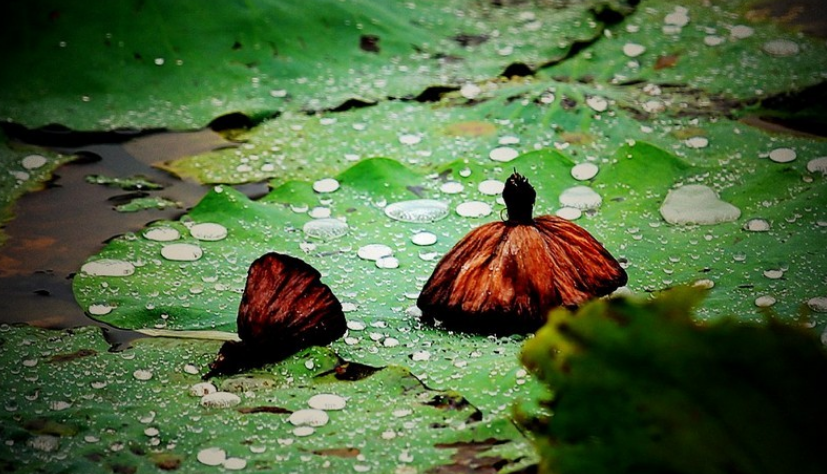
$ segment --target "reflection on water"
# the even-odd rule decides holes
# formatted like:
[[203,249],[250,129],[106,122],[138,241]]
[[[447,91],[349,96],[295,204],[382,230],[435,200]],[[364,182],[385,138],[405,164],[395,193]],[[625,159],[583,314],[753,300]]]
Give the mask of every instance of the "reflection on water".
[[[45,190],[23,196],[13,210],[17,217],[3,226],[9,240],[0,248],[0,322],[11,323],[21,322],[47,328],[65,328],[92,324],[106,326],[89,318],[74,301],[71,277],[89,256],[98,252],[108,239],[120,234],[139,231],[149,222],[164,219],[175,219],[197,203],[208,189],[204,186],[180,180],[150,165],[156,163],[234,145],[209,129],[197,132],[177,133],[159,133],[140,137],[122,144],[102,144],[52,149],[67,154],[80,154],[85,158],[61,167]],[[124,194],[125,190],[85,182],[86,175],[101,175],[126,179],[138,175],[163,185],[163,189],[146,191],[150,196],[161,197],[181,204],[180,208],[153,209],[126,213],[114,211],[112,198]],[[248,185],[239,188],[243,192],[254,197],[266,193],[266,185]],[[110,337],[117,341],[129,337],[129,332],[110,329]]]

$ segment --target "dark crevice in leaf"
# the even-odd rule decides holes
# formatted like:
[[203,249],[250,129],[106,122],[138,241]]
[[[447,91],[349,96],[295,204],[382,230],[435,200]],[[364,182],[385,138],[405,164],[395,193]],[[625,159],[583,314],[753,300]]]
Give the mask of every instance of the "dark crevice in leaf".
[[532,68],[525,64],[526,63],[519,62],[513,63],[506,67],[504,71],[499,75],[506,78],[521,77],[527,77],[532,76],[536,73]]
[[315,378],[321,378],[332,375],[336,380],[345,381],[358,381],[367,378],[384,369],[384,367],[374,367],[354,362],[350,362],[340,359],[340,363],[333,369],[328,371],[323,372],[315,376]]
[[380,48],[379,44],[380,38],[375,35],[368,34],[366,35],[360,35],[360,41],[359,46],[362,51],[373,53],[380,53]]
[[511,441],[492,438],[479,441],[462,441],[450,443],[438,443],[434,446],[441,449],[454,449],[458,450],[451,457],[453,463],[434,467],[425,472],[429,474],[449,474],[473,472],[478,473],[497,473],[509,464],[522,460],[522,458],[511,460],[506,459],[500,456],[481,456],[480,454],[485,452],[496,446],[508,443]]
[[438,102],[442,99],[443,95],[452,92],[458,91],[461,88],[453,86],[431,86],[426,88],[419,94],[411,99],[402,99],[405,100],[413,100],[417,102],[423,103]]
[[[335,107],[329,109],[325,109],[324,111],[333,112],[346,112],[352,110],[375,106],[379,102],[372,101],[356,98],[352,98],[347,100],[341,104]],[[307,111],[308,115],[313,115],[317,112],[313,111]]]
[[52,148],[78,148],[84,146],[96,144],[113,144],[122,143],[139,137],[166,131],[160,128],[140,130],[130,129],[124,129],[109,131],[76,131],[60,125],[50,125],[35,129],[30,129],[20,124],[12,122],[0,122],[0,128],[11,140],[28,144]]
[[805,134],[823,137],[827,137],[827,82],[820,83],[798,90],[785,92],[763,99],[754,111],[750,111],[750,115],[756,116],[762,122]]
[[255,407],[246,407],[238,408],[237,411],[242,414],[255,414],[259,413],[280,414],[290,414],[294,412],[288,409],[276,406],[257,406]]
[[463,47],[468,47],[477,46],[483,44],[489,40],[489,35],[483,34],[467,34],[463,33],[450,38]]
[[52,356],[49,360],[50,363],[61,363],[68,362],[87,357],[99,354],[93,349],[81,349],[72,353],[57,354]]
[[256,124],[252,118],[245,114],[240,112],[235,112],[220,116],[211,121],[206,127],[216,132],[222,132],[232,130],[244,130],[252,128]]
[[361,451],[357,448],[351,447],[346,447],[344,448],[334,448],[322,449],[310,451],[313,454],[321,456],[332,456],[344,458],[354,458],[360,455]]

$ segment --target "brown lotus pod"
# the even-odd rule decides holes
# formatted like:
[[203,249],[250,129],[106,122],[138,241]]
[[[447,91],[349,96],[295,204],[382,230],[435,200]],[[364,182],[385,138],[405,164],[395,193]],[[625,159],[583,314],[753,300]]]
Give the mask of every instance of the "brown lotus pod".
[[574,307],[592,298],[606,295],[627,283],[627,276],[623,268],[601,244],[583,228],[567,220],[554,216],[532,216],[536,193],[527,179],[515,172],[508,179],[503,190],[508,216],[506,221],[488,223],[473,230],[463,238],[441,259],[417,300],[417,306],[422,310],[422,320],[428,324],[439,320],[446,329],[475,333],[503,335],[534,332],[545,323],[550,310],[558,306]]
[[210,365],[210,371],[204,378],[220,375],[229,375],[284,359],[305,348],[315,345],[321,346],[329,344],[342,336],[346,330],[346,322],[341,304],[327,285],[321,282],[320,272],[300,259],[277,253],[268,253],[256,260],[250,267],[237,318],[238,333],[241,342],[227,341],[221,348],[216,358]]

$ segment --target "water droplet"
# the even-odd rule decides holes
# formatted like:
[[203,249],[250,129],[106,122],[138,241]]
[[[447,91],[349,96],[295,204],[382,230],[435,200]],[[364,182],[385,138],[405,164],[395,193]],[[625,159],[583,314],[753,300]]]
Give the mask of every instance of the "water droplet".
[[755,306],[760,307],[768,307],[772,306],[776,303],[776,299],[772,296],[768,295],[763,295],[756,298],[754,302]]
[[732,38],[739,39],[744,39],[749,37],[754,34],[754,28],[744,25],[735,25],[730,28],[730,34]]
[[170,241],[177,240],[180,236],[180,232],[175,228],[163,226],[159,226],[157,227],[151,227],[143,232],[143,237],[149,240],[166,242],[164,241]]
[[142,369],[138,369],[133,372],[133,377],[138,380],[141,381],[145,381],[149,380],[153,377],[153,373],[151,371]]
[[676,6],[673,12],[671,12],[664,17],[664,24],[680,27],[686,26],[689,22],[688,10],[684,7],[680,6]]
[[288,421],[295,426],[306,426],[317,427],[326,425],[329,421],[329,417],[326,412],[318,409],[302,409],[292,413],[288,419]]
[[815,312],[823,313],[827,312],[827,297],[820,296],[818,297],[814,297],[808,300],[807,304],[810,309]]
[[596,112],[604,112],[608,107],[608,102],[605,98],[598,96],[589,96],[586,100],[586,104]]
[[336,179],[330,178],[326,178],[314,182],[313,186],[313,190],[318,193],[331,193],[339,189],[340,185]]
[[601,205],[602,201],[602,197],[590,187],[581,185],[569,188],[563,191],[559,198],[560,204],[565,207],[571,207],[582,210],[595,209]]
[[392,256],[393,252],[389,246],[382,244],[369,244],[359,248],[357,252],[358,257],[364,260],[376,261],[384,257]]
[[323,219],[331,217],[331,212],[330,208],[321,206],[317,206],[310,210],[308,214],[311,218],[316,219]]
[[342,311],[347,313],[348,312],[353,312],[357,310],[358,306],[355,304],[351,302],[346,302],[342,303]]
[[388,256],[387,257],[383,257],[376,260],[375,264],[377,268],[384,269],[395,269],[399,267],[399,261],[396,257]]
[[57,436],[49,435],[38,435],[31,438],[27,441],[27,445],[33,449],[44,452],[53,452],[59,448],[59,439]]
[[134,264],[120,260],[110,259],[102,259],[84,264],[81,268],[81,272],[95,276],[128,276],[133,274],[135,270]]
[[210,382],[201,382],[193,385],[189,388],[189,395],[197,397],[202,397],[209,394],[217,392],[217,388]]
[[572,207],[563,207],[558,209],[555,214],[559,217],[571,221],[579,219],[582,215],[582,210]]
[[201,224],[196,224],[190,227],[190,234],[195,238],[204,241],[220,241],[227,237],[228,231],[223,225],[215,223],[199,223]]
[[623,47],[623,53],[627,56],[633,58],[637,57],[641,55],[646,51],[645,47],[639,44],[635,43],[626,43]]
[[430,360],[431,356],[430,352],[426,351],[416,351],[418,352],[414,352],[411,356],[412,361],[426,361]]
[[780,269],[768,269],[763,272],[763,274],[766,278],[774,280],[779,279],[781,279],[784,275],[784,271]]
[[298,437],[306,437],[312,435],[315,431],[314,427],[308,426],[298,426],[300,427],[296,427],[293,431],[293,434]]
[[764,52],[771,56],[778,57],[786,57],[795,55],[799,53],[800,49],[799,45],[793,41],[785,39],[776,39],[765,42],[762,47]]
[[337,219],[326,218],[322,219],[315,219],[308,222],[303,226],[303,231],[308,237],[321,239],[324,240],[329,240],[341,237],[348,232],[348,225],[344,222]]
[[689,148],[698,149],[707,147],[710,141],[705,137],[699,136],[689,138],[684,141],[685,145]]
[[414,145],[420,143],[422,139],[421,136],[413,134],[404,134],[399,136],[399,143],[407,145]]
[[574,179],[582,181],[587,180],[594,178],[597,174],[599,170],[598,166],[592,163],[581,163],[574,166],[571,170],[571,174]]
[[764,219],[759,218],[755,218],[747,221],[744,225],[744,230],[755,232],[764,232],[769,231],[771,227],[769,222]]
[[247,465],[247,461],[245,459],[236,457],[228,458],[222,463],[223,467],[228,470],[240,470],[245,469]]
[[93,304],[88,307],[88,313],[93,316],[100,316],[108,314],[118,307],[114,305],[104,304]]
[[661,214],[665,220],[671,224],[694,224],[709,225],[737,220],[740,216],[740,209],[720,199],[713,189],[703,185],[687,185],[679,188],[670,190],[660,209]]
[[199,372],[199,368],[192,364],[187,364],[183,366],[183,371],[188,374],[193,375],[197,375]]
[[24,168],[30,170],[36,169],[41,167],[45,165],[48,161],[46,157],[36,154],[32,154],[34,155],[29,155],[23,158],[21,163]]
[[796,153],[793,149],[787,148],[778,148],[773,150],[769,153],[769,157],[771,161],[779,163],[787,163],[792,161],[796,159]]
[[520,139],[519,137],[507,135],[508,136],[503,136],[499,138],[498,143],[501,145],[513,145],[518,144],[520,143]]
[[399,345],[399,341],[395,338],[391,337],[388,337],[383,340],[383,346],[388,347],[388,348],[395,347]]
[[403,201],[388,205],[385,209],[385,214],[392,219],[405,222],[420,223],[428,223],[437,221],[445,218],[448,214],[448,205],[443,202],[427,199]]
[[483,91],[480,87],[475,84],[471,83],[466,83],[461,87],[460,92],[461,96],[467,99],[474,99]]
[[666,108],[665,104],[660,100],[656,99],[652,99],[643,103],[642,106],[645,111],[649,113],[658,113],[663,112]]
[[437,236],[431,232],[423,231],[415,234],[411,237],[411,241],[416,245],[421,246],[429,246],[435,244],[437,241]]
[[155,427],[149,427],[144,430],[144,434],[149,437],[154,437],[159,435],[160,431]]
[[502,194],[505,184],[504,182],[497,180],[490,179],[482,181],[478,186],[478,189],[480,193],[487,195],[498,195]]
[[239,396],[229,392],[216,391],[202,396],[200,403],[204,408],[229,408],[238,405],[241,401]]
[[503,146],[492,149],[489,154],[489,158],[494,161],[501,162],[509,162],[515,159],[520,153],[514,148]]
[[440,186],[440,191],[447,194],[456,194],[461,193],[464,189],[464,184],[454,181],[447,181]]
[[457,206],[456,211],[461,217],[478,218],[487,216],[491,214],[492,210],[491,206],[485,202],[477,201],[469,201],[461,203]]
[[705,289],[710,289],[714,287],[715,286],[714,281],[713,281],[709,279],[699,279],[694,282],[692,286]]
[[827,157],[820,157],[810,160],[807,165],[807,170],[812,173],[820,173],[827,176]]
[[466,167],[459,171],[460,176],[466,178],[470,176],[472,172],[471,169],[470,169]]
[[365,323],[361,321],[354,321],[348,320],[347,322],[347,326],[349,330],[356,331],[361,331],[365,329],[366,327]]
[[287,96],[287,91],[283,89],[276,89],[270,91],[270,95],[275,98],[282,98]]
[[213,447],[204,449],[198,452],[197,457],[198,461],[205,465],[212,466],[218,466],[223,464],[226,460],[226,453],[223,449],[216,447]]
[[319,410],[343,410],[346,406],[346,399],[340,396],[333,394],[316,394],[308,400],[308,404],[311,408]]
[[165,259],[173,261],[195,261],[199,259],[203,256],[203,250],[198,246],[193,244],[179,243],[174,244],[169,244],[164,246],[161,250],[161,254]]

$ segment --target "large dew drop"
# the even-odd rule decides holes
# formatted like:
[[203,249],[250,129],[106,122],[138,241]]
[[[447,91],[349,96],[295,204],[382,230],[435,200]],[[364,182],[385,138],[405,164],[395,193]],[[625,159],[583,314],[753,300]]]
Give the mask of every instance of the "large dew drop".
[[348,225],[344,222],[337,219],[329,218],[324,218],[322,219],[315,219],[308,222],[303,226],[303,231],[306,236],[323,240],[329,240],[341,237],[347,233],[348,229]]
[[456,209],[457,214],[463,217],[478,218],[487,216],[491,214],[492,210],[491,206],[485,202],[477,201],[468,201],[458,205]]
[[732,204],[722,201],[714,190],[704,185],[687,185],[676,189],[670,190],[660,209],[661,214],[665,220],[671,224],[692,224],[709,225],[734,221],[740,217],[740,210]]
[[86,263],[81,268],[81,272],[95,276],[127,276],[132,275],[135,271],[134,265],[128,262],[112,259],[102,259],[95,261]]
[[586,162],[575,165],[571,170],[571,174],[574,179],[581,181],[589,180],[595,177],[599,170],[598,166],[593,163]]
[[515,159],[520,153],[515,149],[510,147],[497,147],[490,151],[489,158],[494,161],[503,162],[509,162]]
[[197,245],[182,243],[178,243],[176,244],[171,244],[164,246],[161,250],[161,254],[165,259],[173,261],[195,261],[200,259],[203,255],[203,250]]
[[437,221],[446,217],[449,212],[448,205],[443,202],[427,199],[403,201],[388,205],[385,209],[385,214],[392,219],[405,222],[420,223],[428,223]]
[[483,181],[478,185],[478,189],[480,193],[487,195],[494,195],[498,196],[502,194],[505,184],[503,181],[489,179]]
[[217,241],[222,240],[227,237],[228,233],[227,229],[222,225],[215,223],[202,223],[191,226],[190,231],[191,235],[198,240],[207,241]]
[[584,210],[599,208],[602,202],[601,196],[590,187],[580,185],[582,186],[575,186],[567,189],[562,192],[559,198],[560,204],[565,207],[569,207]]
[[180,236],[180,232],[175,228],[163,226],[148,228],[143,233],[144,238],[150,240],[163,242],[177,240]]
[[357,253],[358,257],[364,260],[376,261],[382,258],[391,256],[393,254],[393,250],[389,246],[382,244],[369,244],[359,248]]
[[40,155],[29,155],[24,157],[21,163],[24,168],[30,170],[36,169],[42,167],[48,162],[47,158]]
[[810,160],[807,165],[807,170],[812,173],[820,173],[827,176],[827,157],[820,157]]
[[304,409],[293,412],[288,419],[289,422],[295,426],[307,426],[316,427],[326,425],[329,420],[328,414],[324,411],[317,409]]
[[333,394],[316,394],[308,400],[308,405],[313,409],[329,411],[332,410],[343,410],[346,406],[346,399],[340,396]]

